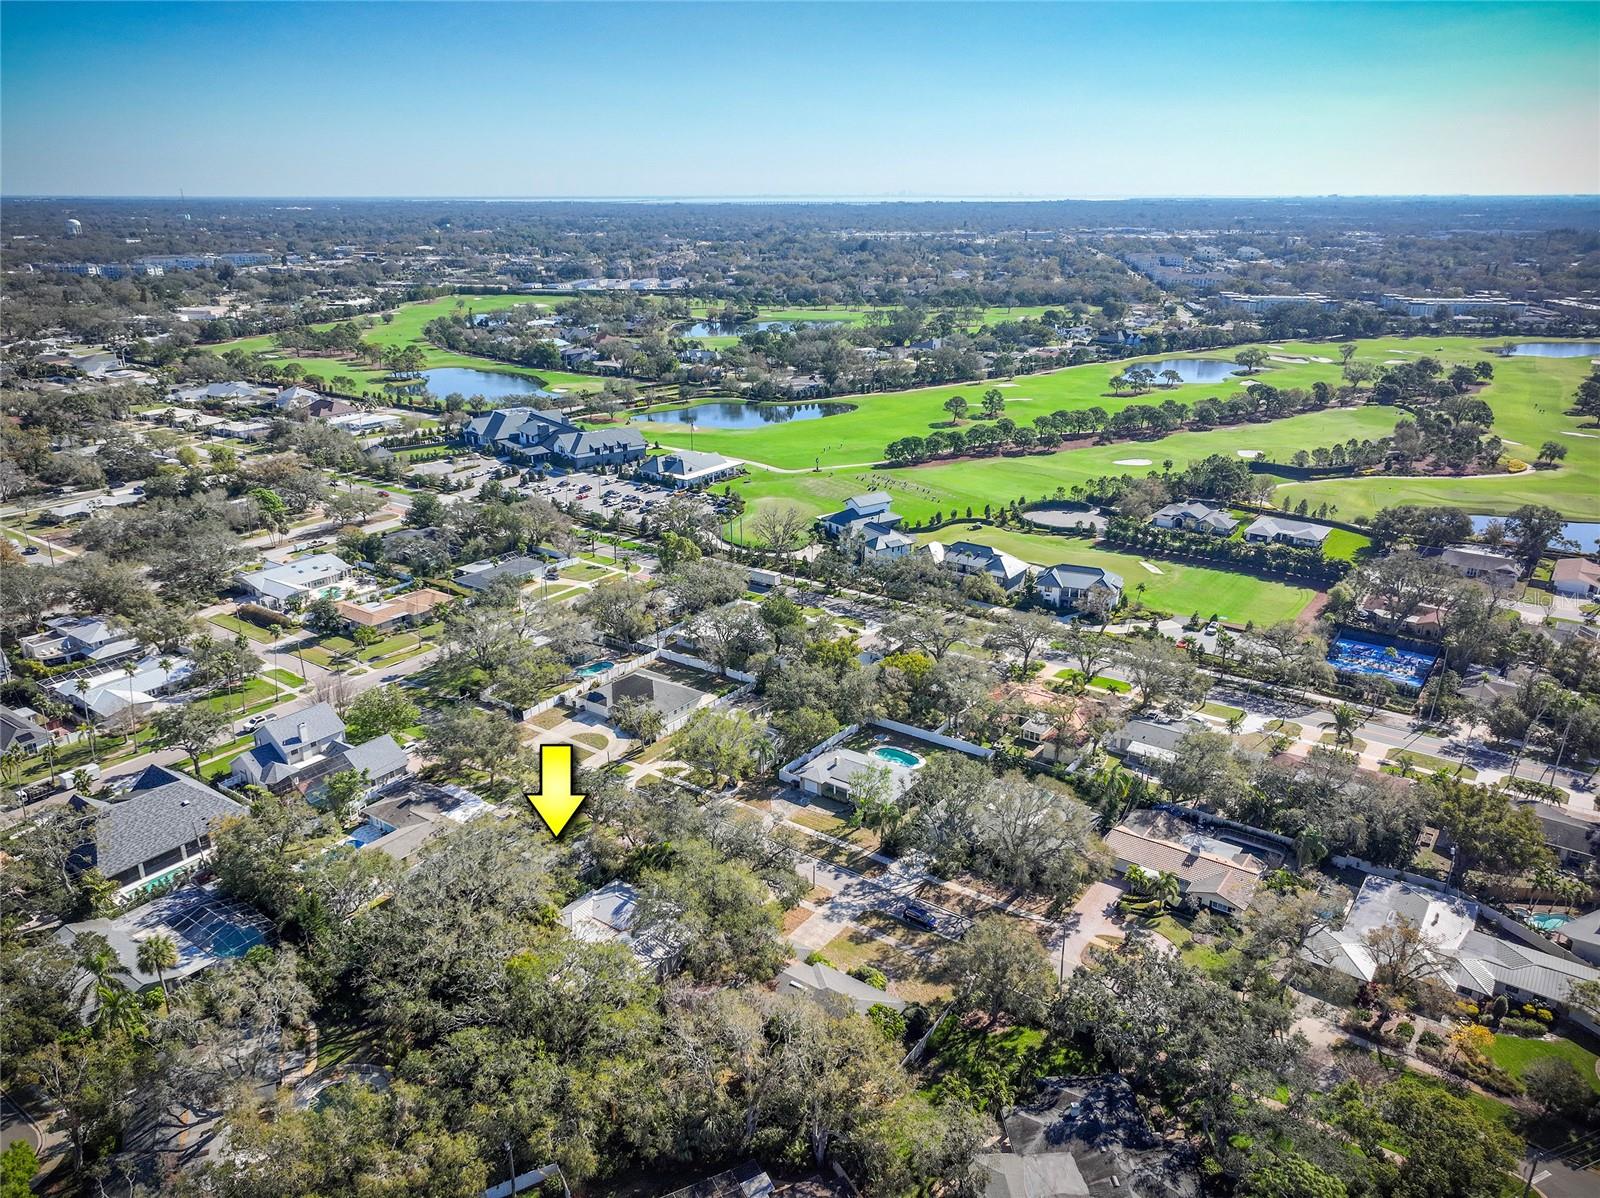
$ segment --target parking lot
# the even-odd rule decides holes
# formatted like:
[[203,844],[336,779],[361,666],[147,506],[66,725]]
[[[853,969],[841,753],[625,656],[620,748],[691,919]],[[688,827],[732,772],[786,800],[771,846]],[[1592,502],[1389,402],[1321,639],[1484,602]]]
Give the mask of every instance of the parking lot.
[[641,517],[662,506],[676,495],[690,496],[713,510],[719,505],[710,497],[639,482],[613,475],[577,471],[521,487],[523,493],[542,497],[564,504],[575,504],[584,511],[608,517],[617,514],[625,523],[637,524]]

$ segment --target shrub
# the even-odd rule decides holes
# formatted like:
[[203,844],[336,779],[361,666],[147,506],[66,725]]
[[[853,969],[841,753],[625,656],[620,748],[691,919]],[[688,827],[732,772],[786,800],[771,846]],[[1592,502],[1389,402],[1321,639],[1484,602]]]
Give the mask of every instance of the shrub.
[[1553,1012],[1547,1008],[1540,1007],[1536,1010],[1535,1017],[1541,1022],[1545,1024],[1549,1024],[1553,1022],[1554,1018]]
[[1424,1030],[1417,1040],[1418,1048],[1442,1048],[1445,1042],[1439,1035],[1431,1030]]
[[850,976],[880,990],[886,990],[888,979],[882,971],[870,965],[861,965],[848,970]]
[[294,626],[294,622],[283,614],[255,603],[243,603],[236,608],[235,614],[238,618],[257,625],[269,628],[290,628]]
[[1537,1019],[1529,1019],[1512,1016],[1503,1020],[1500,1026],[1500,1031],[1515,1035],[1529,1037],[1540,1037],[1546,1033],[1546,1026]]
[[867,1016],[883,1034],[885,1038],[895,1042],[902,1042],[906,1036],[908,1022],[905,1015],[891,1007],[878,1002],[868,1009]]
[[1415,1032],[1415,1025],[1409,1021],[1402,1021],[1393,1028],[1390,1034],[1401,1041],[1406,1043],[1410,1042]]
[[815,965],[819,964],[822,965],[832,967],[833,963],[819,950],[814,950],[805,957],[805,964]]
[[1580,1116],[1593,1104],[1594,1096],[1589,1085],[1577,1068],[1568,1061],[1554,1057],[1547,1057],[1531,1062],[1524,1072],[1523,1079],[1528,1094],[1548,1112],[1576,1117]]

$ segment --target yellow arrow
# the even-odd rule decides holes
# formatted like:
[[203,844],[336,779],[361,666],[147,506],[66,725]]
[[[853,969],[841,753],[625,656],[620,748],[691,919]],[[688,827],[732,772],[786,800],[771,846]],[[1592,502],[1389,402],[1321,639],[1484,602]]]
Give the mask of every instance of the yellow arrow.
[[573,748],[570,744],[545,744],[540,746],[541,770],[541,791],[528,796],[535,809],[555,836],[559,836],[584,800],[584,794],[572,794]]

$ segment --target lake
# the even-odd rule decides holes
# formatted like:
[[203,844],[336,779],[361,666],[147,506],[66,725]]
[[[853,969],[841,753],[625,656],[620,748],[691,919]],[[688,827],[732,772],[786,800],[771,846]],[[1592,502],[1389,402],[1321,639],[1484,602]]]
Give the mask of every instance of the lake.
[[[1568,522],[1563,527],[1563,534],[1579,544],[1581,553],[1589,553],[1600,552],[1600,523],[1586,522]],[[1472,515],[1471,520],[1475,532],[1481,533],[1491,521],[1505,519],[1501,517],[1482,515]]]
[[441,398],[456,392],[466,397],[481,396],[487,400],[542,398],[554,398],[554,393],[541,388],[536,381],[528,377],[470,368],[448,367],[422,371],[421,382],[431,394]]
[[632,420],[654,423],[686,424],[685,415],[692,412],[695,426],[701,428],[732,429],[750,429],[783,422],[814,420],[854,410],[851,404],[818,402],[746,404],[725,402],[696,405],[692,408],[678,408],[644,413],[633,416]]
[[1600,342],[1543,342],[1527,342],[1516,344],[1508,356],[1528,356],[1558,358],[1600,356]]
[[687,338],[695,338],[717,336],[740,336],[748,333],[774,330],[791,331],[797,327],[815,327],[842,322],[822,320],[800,322],[776,320],[759,320],[754,322],[734,323],[715,321],[704,321],[691,324],[681,335]]
[[1215,383],[1243,373],[1243,368],[1232,362],[1224,360],[1199,358],[1174,358],[1142,363],[1121,363],[1123,369],[1129,369],[1140,365],[1154,372],[1158,383],[1166,382],[1159,377],[1166,370],[1176,371],[1181,377],[1183,383]]

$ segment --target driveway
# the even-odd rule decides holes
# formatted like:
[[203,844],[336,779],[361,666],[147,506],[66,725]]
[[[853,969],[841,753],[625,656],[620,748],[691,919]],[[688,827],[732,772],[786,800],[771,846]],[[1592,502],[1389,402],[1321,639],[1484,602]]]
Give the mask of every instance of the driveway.
[[1061,978],[1081,966],[1085,950],[1100,936],[1111,935],[1121,938],[1125,934],[1115,907],[1125,888],[1120,882],[1098,881],[1089,886],[1064,921],[1065,931],[1064,942],[1058,935],[1051,939]]

